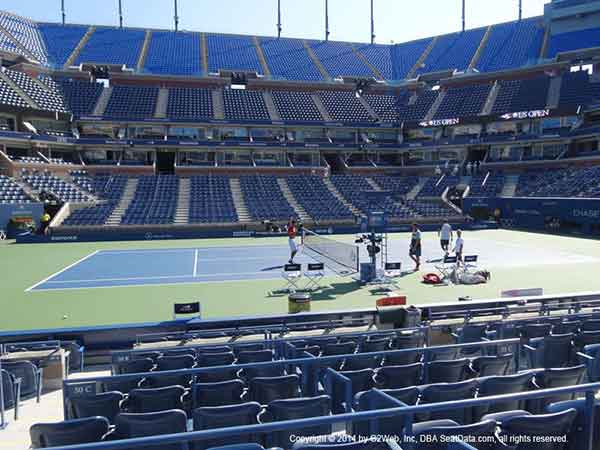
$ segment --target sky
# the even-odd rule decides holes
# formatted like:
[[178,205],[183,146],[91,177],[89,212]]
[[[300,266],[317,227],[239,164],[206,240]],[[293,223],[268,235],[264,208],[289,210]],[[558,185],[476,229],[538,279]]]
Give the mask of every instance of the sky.
[[[461,31],[461,0],[374,0],[376,43],[404,42],[429,36]],[[277,0],[179,0],[180,29],[196,31],[247,34],[272,36],[276,34],[277,12]],[[330,39],[357,42],[368,42],[370,38],[370,0],[329,0]],[[325,31],[324,0],[281,0],[283,29],[282,36],[311,39],[323,39]],[[173,0],[123,0],[124,26],[173,29]],[[100,25],[118,25],[118,0],[64,0],[67,17],[67,22]],[[466,21],[468,29],[518,19],[518,0],[466,0],[467,8]],[[61,22],[60,0],[1,0],[0,8],[39,21]],[[523,0],[523,17],[542,15],[544,6],[549,0]]]

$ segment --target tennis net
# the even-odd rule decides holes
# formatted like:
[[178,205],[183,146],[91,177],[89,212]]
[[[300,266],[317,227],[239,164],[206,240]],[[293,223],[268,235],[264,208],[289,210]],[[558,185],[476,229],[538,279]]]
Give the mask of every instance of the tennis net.
[[304,251],[309,253],[315,260],[326,263],[331,270],[340,275],[347,276],[355,274],[359,271],[359,250],[356,245],[340,242],[330,238],[325,237],[307,229],[304,229]]

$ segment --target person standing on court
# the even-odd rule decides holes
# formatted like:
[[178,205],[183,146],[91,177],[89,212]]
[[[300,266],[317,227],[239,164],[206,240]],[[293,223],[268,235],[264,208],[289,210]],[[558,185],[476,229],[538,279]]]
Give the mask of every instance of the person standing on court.
[[444,252],[444,257],[448,256],[449,251],[449,247],[452,242],[453,238],[453,233],[452,228],[447,219],[445,219],[441,228],[438,232],[438,235],[440,239],[440,243],[441,247]]
[[411,259],[415,262],[415,267],[414,272],[418,271],[420,268],[421,246],[421,232],[416,223],[413,223],[412,226],[411,242],[410,244],[409,255]]
[[298,231],[294,217],[290,217],[286,229],[288,236],[288,241],[290,249],[290,255],[289,264],[294,264],[293,260],[298,251],[297,249],[296,238]]
[[457,231],[457,237],[454,250],[457,260],[459,264],[462,263],[463,259],[464,241],[462,237],[462,232],[459,228]]

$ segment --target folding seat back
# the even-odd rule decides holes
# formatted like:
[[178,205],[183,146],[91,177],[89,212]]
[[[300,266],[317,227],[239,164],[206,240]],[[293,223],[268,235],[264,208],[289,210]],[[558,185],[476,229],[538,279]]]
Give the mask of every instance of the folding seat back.
[[457,330],[457,340],[459,344],[466,343],[477,342],[481,341],[486,336],[486,332],[488,328],[488,324],[466,324],[461,328]]
[[131,391],[125,405],[128,412],[135,413],[148,413],[176,409],[183,409],[183,396],[186,390],[181,386],[171,386],[162,388],[150,389],[135,389]]
[[184,374],[161,374],[160,372],[156,372],[156,374],[151,376],[146,377],[142,382],[141,387],[146,388],[161,388],[173,386],[182,386],[188,388],[192,382],[193,376],[192,374],[182,373]]
[[469,365],[469,359],[458,359],[456,360],[441,360],[428,363],[425,366],[426,373],[425,380],[427,384],[442,383],[455,383],[465,380],[468,373]]
[[240,369],[234,367],[226,368],[196,373],[195,376],[196,382],[203,383],[208,383],[226,381],[234,380],[238,378],[238,373]]
[[505,354],[507,355],[495,356],[484,356],[473,359],[471,363],[471,367],[477,377],[500,376],[507,375],[511,364],[513,360],[513,354]]
[[139,359],[133,359],[128,361],[124,361],[113,364],[113,370],[116,375],[124,374],[143,373],[150,372],[154,367],[154,361],[149,358],[141,358]]
[[198,354],[197,361],[197,367],[209,367],[230,365],[234,363],[235,359],[235,355],[231,352],[225,352],[221,353],[206,353]]
[[4,399],[4,404],[5,408],[11,408],[17,405],[18,399],[16,398],[17,394],[15,391],[15,381],[13,375],[1,368],[0,375],[3,389]]
[[196,350],[196,354],[199,355],[205,354],[224,353],[228,353],[233,351],[232,347],[228,346],[213,346],[209,347],[205,347],[197,348]]
[[427,361],[439,361],[441,360],[446,361],[456,359],[460,357],[461,352],[461,348],[432,348],[427,355]]
[[[568,443],[562,439],[550,440],[549,437],[557,437],[568,436],[572,429],[573,425],[578,413],[576,409],[567,409],[567,410],[551,414],[536,415],[516,416],[502,422],[502,434],[507,436],[510,442],[510,437],[518,438],[522,441],[516,446],[516,450],[567,450]],[[545,438],[542,442],[535,440],[535,436]]]
[[239,344],[234,347],[233,350],[235,355],[239,356],[240,353],[247,351],[261,351],[265,349],[265,344],[261,343],[250,343],[246,344]]
[[450,437],[455,436],[460,436],[470,442],[476,443],[478,450],[499,450],[503,448],[499,441],[495,438],[496,427],[496,423],[493,419],[468,425],[444,425],[436,422],[417,424],[414,430],[417,444],[415,450],[430,450],[451,449],[451,445],[443,443]]
[[272,350],[257,350],[255,351],[243,351],[239,352],[238,357],[238,364],[243,364],[273,361],[274,357]]
[[[478,384],[476,380],[470,380],[465,382],[455,383],[446,383],[429,385],[421,388],[420,404],[427,404],[454,401],[474,398],[477,390]],[[452,420],[460,424],[469,424],[472,420],[472,408],[462,408],[456,409],[426,413],[418,416],[421,421],[432,420],[440,420],[445,419]]]
[[580,350],[587,346],[587,345],[600,344],[600,331],[592,331],[588,332],[581,332],[575,336],[574,341],[576,348]]
[[275,400],[293,398],[301,396],[300,387],[300,379],[298,375],[293,374],[279,377],[257,377],[250,380],[248,393],[250,401],[257,402],[261,404],[266,404]]
[[176,348],[172,349],[166,349],[162,352],[164,357],[180,356],[188,355],[195,359],[197,355],[196,351],[192,348]]
[[[354,397],[354,409],[357,411],[365,411],[395,406],[377,396],[373,390],[358,392]],[[400,389],[384,389],[381,391],[407,405],[416,405],[420,394],[419,388],[414,387]],[[379,419],[377,433],[390,436],[402,434],[403,424],[401,417],[393,417]],[[351,426],[353,435],[364,436],[370,436],[374,434],[376,430],[372,430],[370,421],[354,421]]]
[[61,341],[61,348],[69,352],[68,356],[69,366],[69,371],[82,371],[84,362],[83,358],[84,348],[74,341]]
[[[533,381],[534,377],[534,372],[525,372],[514,375],[497,376],[480,379],[479,384],[478,397],[484,397],[525,392],[534,389]],[[473,408],[473,420],[480,420],[484,415],[507,411],[522,410],[525,408],[526,401],[522,400],[506,400],[508,401],[496,402],[478,406]]]
[[523,339],[528,340],[548,336],[550,333],[552,328],[552,324],[548,323],[543,323],[541,324],[529,324],[519,327],[520,334]]
[[[353,396],[359,392],[366,391],[372,388],[374,384],[373,376],[375,372],[371,369],[363,369],[356,371],[341,371],[339,373],[350,380],[352,396]],[[332,408],[335,413],[340,413],[344,411],[346,388],[337,377],[331,380],[332,384],[332,392],[330,393],[332,398]],[[353,405],[346,405],[349,409]]]
[[277,377],[284,376],[285,374],[284,366],[280,364],[271,365],[260,367],[256,367],[244,368],[242,371],[242,375],[248,382],[253,379],[259,377]]
[[425,337],[423,333],[412,333],[407,335],[401,334],[394,337],[391,342],[391,348],[398,349],[405,349],[420,348],[424,346],[425,342]]
[[384,366],[399,366],[410,365],[418,363],[422,360],[423,356],[423,352],[419,350],[413,351],[404,351],[399,353],[389,354],[389,353],[385,355],[383,363]]
[[[331,415],[331,398],[325,395],[314,397],[276,400],[268,404],[264,412],[259,418],[262,423],[326,416]],[[292,441],[291,436],[323,436],[331,433],[332,429],[332,424],[290,430],[268,433],[266,436],[266,443],[267,447],[274,447],[289,448]]]
[[[578,399],[559,402],[548,405],[546,412],[552,414],[572,409],[576,409],[578,413],[576,417],[570,434],[568,438],[568,450],[578,450],[587,448],[587,434],[585,433],[587,408],[585,399]],[[591,450],[596,450],[600,449],[600,405],[596,400],[594,408],[593,437],[593,445]]]
[[587,332],[596,331],[600,331],[600,319],[590,319],[584,321],[581,328],[581,331]]
[[109,431],[110,424],[106,418],[102,417],[89,417],[85,418],[69,420],[56,423],[40,423],[32,425],[30,429],[31,444],[33,449],[61,446],[75,445],[79,444],[99,442]]
[[229,405],[242,403],[241,397],[244,391],[245,385],[240,379],[227,381],[211,383],[197,383],[192,386],[193,403],[195,407],[216,406]]
[[[187,431],[187,417],[184,411],[176,409],[158,412],[146,413],[122,413],[118,415],[115,420],[115,431],[110,437],[116,439],[124,439],[169,434],[182,433]],[[186,450],[187,446],[184,444],[159,444],[155,445],[145,445],[143,450]]]
[[[581,384],[585,375],[586,369],[584,365],[574,367],[551,369],[547,369],[540,373],[536,374],[534,382],[536,387],[540,389],[549,389],[561,387],[575,386]],[[549,404],[573,399],[576,394],[565,394],[535,399],[533,399],[527,402],[527,410],[535,414],[543,413]]]
[[143,381],[144,381],[144,377],[134,377],[136,378],[122,380],[120,379],[113,379],[102,381],[100,384],[100,392],[111,392],[116,391],[120,392],[124,394],[128,394],[132,390],[138,388]]
[[558,334],[556,335],[565,334],[577,334],[583,322],[577,321],[565,321],[558,323],[554,324],[552,330],[552,334]]
[[[214,407],[204,407],[195,409],[193,413],[193,425],[195,431],[238,426],[244,426],[253,425],[258,423],[258,415],[261,410],[261,405],[254,402],[242,403],[244,404]],[[262,437],[249,434],[192,442],[192,450],[203,450],[208,448],[234,444],[238,444],[252,442],[260,442]]]
[[110,423],[113,424],[116,416],[120,411],[120,405],[124,398],[123,394],[119,392],[106,392],[88,396],[76,397],[68,399],[68,411],[69,419],[77,419],[98,416],[106,417]]
[[150,351],[146,352],[142,352],[134,353],[132,355],[132,359],[151,359],[155,364],[157,359],[161,356],[162,356],[161,352],[155,351]]
[[534,347],[534,351],[527,348],[531,367],[540,368],[552,368],[569,367],[574,359],[574,349],[573,340],[574,336],[571,334],[553,335],[547,336],[536,343],[532,342],[530,347]]
[[21,396],[24,397],[35,395],[41,392],[41,374],[39,369],[30,361],[7,361],[2,363],[2,368],[9,372],[16,378],[21,380]]
[[189,355],[177,355],[173,356],[163,356],[157,359],[157,370],[159,371],[174,370],[194,368],[195,364],[195,360],[193,356]]
[[[360,370],[366,368],[375,368],[381,365],[382,357],[375,356],[377,357],[359,358],[354,358],[346,359],[344,367],[344,370]],[[359,353],[366,353],[381,352],[389,349],[389,339],[381,339],[364,341],[360,344],[358,349]]]
[[376,371],[375,380],[376,387],[382,389],[398,389],[412,386],[416,386],[420,384],[422,379],[423,364],[419,363],[401,366],[384,366]]

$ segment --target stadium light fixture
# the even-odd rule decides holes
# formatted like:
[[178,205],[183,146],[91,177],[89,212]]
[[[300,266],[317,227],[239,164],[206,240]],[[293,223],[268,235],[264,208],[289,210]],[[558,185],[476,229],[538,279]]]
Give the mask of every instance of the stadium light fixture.
[[118,1],[119,19],[119,24],[120,28],[123,28],[123,21],[122,4],[122,0],[120,0]]
[[61,0],[61,7],[62,21],[62,25],[65,25],[66,21],[65,5],[64,0]]
[[325,41],[328,41],[330,33],[329,26],[329,21],[328,4],[328,0],[325,0]]
[[278,14],[277,31],[277,35],[279,39],[281,36],[282,29],[281,16],[281,0],[278,0]]
[[179,20],[178,11],[178,4],[177,0],[174,0],[174,19],[175,31],[178,31]]
[[462,31],[464,32],[466,28],[466,0],[462,0]]
[[370,0],[371,23],[371,44],[375,44],[375,36],[376,38],[375,31],[374,12],[374,0]]

